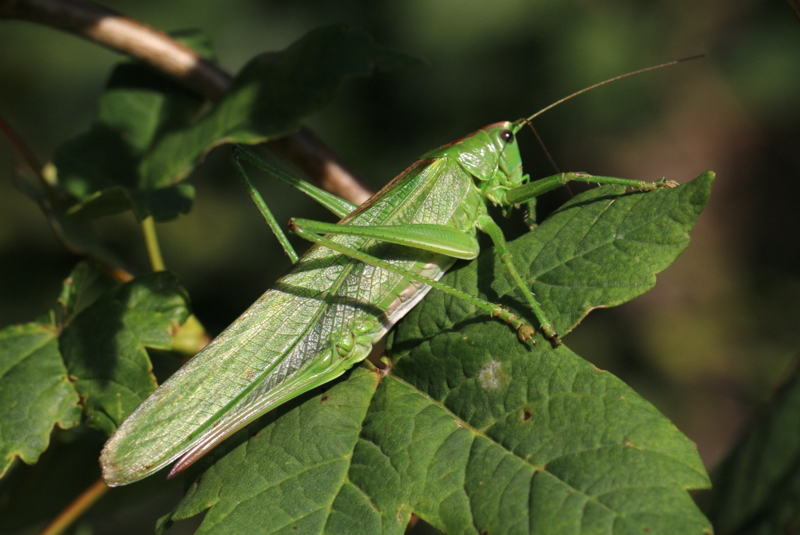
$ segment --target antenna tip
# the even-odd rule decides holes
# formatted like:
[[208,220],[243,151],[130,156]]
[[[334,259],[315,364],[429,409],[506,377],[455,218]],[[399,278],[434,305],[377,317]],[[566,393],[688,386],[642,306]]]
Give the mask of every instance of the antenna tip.
[[683,58],[681,58],[672,62],[674,64],[681,63],[694,60],[701,59],[705,58],[705,54],[699,54],[697,55],[691,56]]

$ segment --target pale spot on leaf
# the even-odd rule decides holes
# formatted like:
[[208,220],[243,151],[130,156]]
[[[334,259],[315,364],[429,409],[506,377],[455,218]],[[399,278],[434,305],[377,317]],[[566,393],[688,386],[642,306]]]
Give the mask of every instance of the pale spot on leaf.
[[491,361],[491,362],[484,364],[481,371],[478,376],[478,380],[482,387],[487,390],[496,390],[506,385],[510,379],[508,375],[503,372],[501,363],[496,361]]

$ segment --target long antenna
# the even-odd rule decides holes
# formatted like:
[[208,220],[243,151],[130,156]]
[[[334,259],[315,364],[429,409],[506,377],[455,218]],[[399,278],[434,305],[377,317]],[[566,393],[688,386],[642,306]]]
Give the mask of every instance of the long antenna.
[[566,101],[581,94],[599,87],[603,85],[652,70],[658,69],[705,57],[701,54],[668,62],[661,64],[644,68],[605,80],[580,90],[549,105],[526,119],[522,119],[517,122],[528,122],[545,112]]

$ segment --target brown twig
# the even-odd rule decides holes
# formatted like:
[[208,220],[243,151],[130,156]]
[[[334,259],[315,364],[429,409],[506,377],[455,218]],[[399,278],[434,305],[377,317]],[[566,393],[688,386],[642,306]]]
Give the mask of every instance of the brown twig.
[[36,157],[27,145],[11,126],[7,123],[3,117],[0,117],[0,131],[7,139],[12,146],[22,158],[33,172],[47,185],[41,174],[42,167]]
[[[231,75],[212,62],[201,57],[191,49],[162,32],[99,5],[79,0],[0,0],[0,18],[25,20],[61,29],[136,58],[167,74],[210,101],[219,101],[232,83]],[[269,144],[275,151],[280,153],[306,172],[319,186],[354,203],[360,203],[371,195],[369,187],[351,171],[331,149],[326,146],[307,128]]]
[[60,513],[60,514],[43,529],[40,535],[56,535],[61,533],[67,528],[110,489],[101,478],[93,484],[64,509]]
[[231,83],[232,77],[213,63],[198,56],[193,50],[162,32],[99,5],[77,0],[0,0],[0,17],[25,20],[64,30],[146,62],[179,81],[192,90],[213,101],[220,100]]
[[800,22],[800,1],[796,0],[786,0],[798,19]]

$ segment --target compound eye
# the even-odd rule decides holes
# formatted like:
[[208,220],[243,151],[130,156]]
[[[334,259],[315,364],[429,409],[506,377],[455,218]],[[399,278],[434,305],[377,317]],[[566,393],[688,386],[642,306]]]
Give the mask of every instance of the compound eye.
[[514,141],[514,136],[513,132],[507,129],[505,129],[500,131],[499,135],[506,143],[510,143]]

